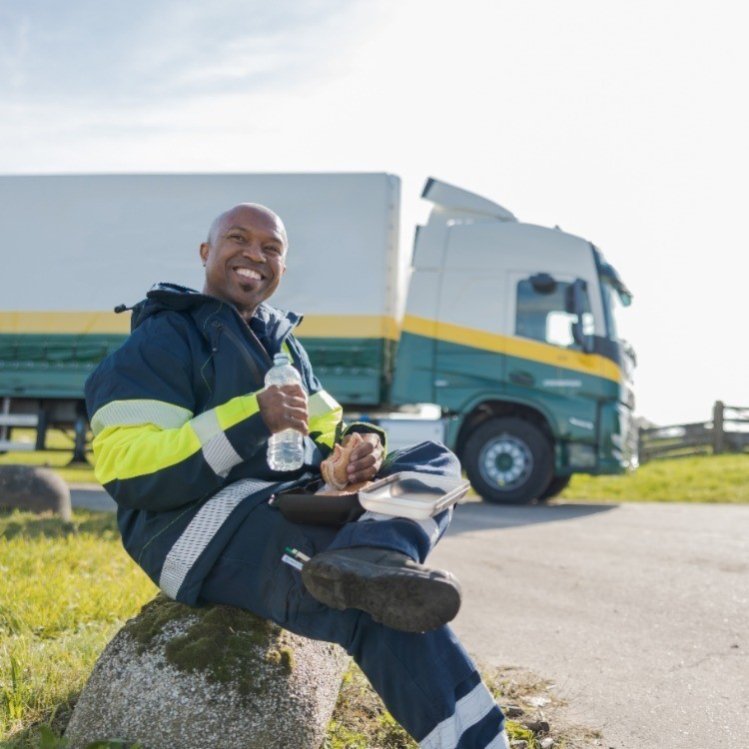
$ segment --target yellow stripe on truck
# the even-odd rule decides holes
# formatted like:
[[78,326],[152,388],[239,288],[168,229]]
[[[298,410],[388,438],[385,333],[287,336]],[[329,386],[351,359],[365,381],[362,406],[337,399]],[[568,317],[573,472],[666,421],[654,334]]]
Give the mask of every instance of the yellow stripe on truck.
[[611,360],[596,354],[588,354],[518,337],[505,336],[473,328],[455,325],[412,315],[408,315],[404,318],[402,331],[455,344],[508,355],[611,380],[618,383],[623,379],[620,368]]
[[49,311],[45,312],[31,311],[2,311],[0,315],[0,334],[128,334],[130,330],[130,315],[99,311]]
[[387,316],[346,314],[348,315],[305,315],[303,320],[297,328],[295,334],[302,339],[307,338],[386,338],[392,340],[397,340],[399,336],[399,329],[395,319]]
[[[102,311],[0,311],[0,334],[128,334],[130,330],[130,314]],[[315,338],[383,338],[397,341],[399,334],[398,324],[395,319],[387,316],[367,315],[307,315],[295,331],[300,337]]]

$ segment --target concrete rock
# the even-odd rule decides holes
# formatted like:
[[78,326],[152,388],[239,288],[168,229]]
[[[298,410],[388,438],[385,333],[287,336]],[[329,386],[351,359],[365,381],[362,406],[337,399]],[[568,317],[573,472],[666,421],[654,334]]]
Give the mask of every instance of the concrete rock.
[[158,596],[123,627],[105,649],[79,699],[65,734],[72,749],[81,749],[89,742],[105,739],[137,741],[146,749],[203,749],[214,746],[229,749],[320,749],[349,657],[338,646],[302,638],[240,609],[220,605],[194,609]]
[[46,468],[22,465],[2,465],[0,469],[0,509],[19,509],[39,513],[51,511],[59,515],[64,520],[69,521],[71,517],[71,501],[69,488],[65,481],[52,471]]

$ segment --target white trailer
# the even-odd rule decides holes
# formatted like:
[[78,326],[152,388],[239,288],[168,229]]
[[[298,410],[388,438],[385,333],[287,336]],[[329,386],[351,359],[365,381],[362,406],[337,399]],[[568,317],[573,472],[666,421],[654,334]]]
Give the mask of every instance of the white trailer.
[[441,436],[460,455],[476,490],[491,501],[523,501],[556,493],[575,471],[602,473],[622,470],[637,460],[632,447],[631,357],[617,336],[614,321],[615,299],[629,296],[614,270],[591,243],[560,231],[521,223],[501,205],[437,180],[429,180],[423,196],[434,205],[428,222],[418,230],[414,249],[399,246],[400,179],[390,174],[249,174],[22,176],[0,177],[0,225],[7,247],[3,261],[0,321],[0,449],[17,449],[12,430],[23,425],[38,427],[36,447],[44,447],[47,426],[73,427],[77,435],[77,457],[82,458],[87,425],[82,398],[85,377],[129,332],[129,315],[113,313],[115,305],[136,303],[154,282],[170,281],[198,289],[203,284],[198,249],[215,215],[239,202],[258,202],[275,210],[285,222],[290,240],[288,270],[272,303],[306,315],[298,330],[322,382],[350,411],[386,423],[394,440]]

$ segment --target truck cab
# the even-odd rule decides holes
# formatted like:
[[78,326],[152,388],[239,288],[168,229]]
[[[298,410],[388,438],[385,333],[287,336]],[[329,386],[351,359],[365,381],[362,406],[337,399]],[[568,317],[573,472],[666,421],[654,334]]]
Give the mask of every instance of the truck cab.
[[436,403],[445,419],[445,442],[457,452],[477,493],[490,502],[523,502],[558,495],[575,472],[598,474],[621,472],[636,465],[636,435],[632,425],[634,402],[632,391],[633,352],[616,334],[616,305],[629,303],[631,296],[614,269],[591,242],[559,230],[523,223],[501,205],[447,184],[430,179],[421,196],[434,204],[427,224],[417,230],[409,290],[395,362],[391,398],[393,404]]

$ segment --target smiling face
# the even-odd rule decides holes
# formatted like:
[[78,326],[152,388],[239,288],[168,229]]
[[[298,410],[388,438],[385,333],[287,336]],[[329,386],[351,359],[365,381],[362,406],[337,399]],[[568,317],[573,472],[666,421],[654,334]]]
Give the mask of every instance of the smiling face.
[[234,304],[245,319],[249,321],[260,303],[271,296],[279,284],[285,269],[285,260],[287,241],[285,229],[279,217],[267,208],[253,204],[240,204],[221,215],[213,222],[207,241],[200,246],[200,254],[206,269],[204,293]]

